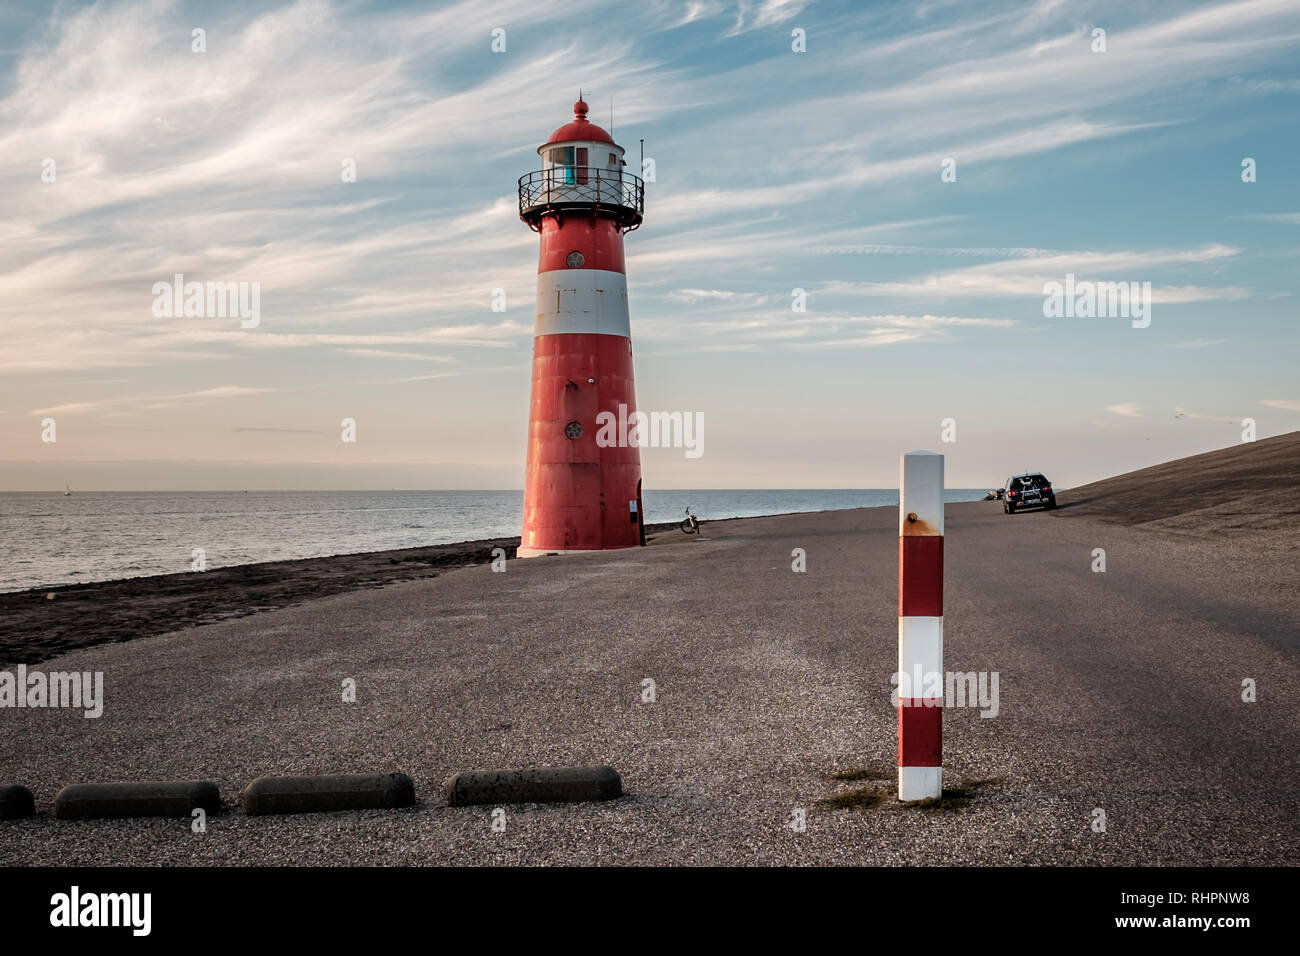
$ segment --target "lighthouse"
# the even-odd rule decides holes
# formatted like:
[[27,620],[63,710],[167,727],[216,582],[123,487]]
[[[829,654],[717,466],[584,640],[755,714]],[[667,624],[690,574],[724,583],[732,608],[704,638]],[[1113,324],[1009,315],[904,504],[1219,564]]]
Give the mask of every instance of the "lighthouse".
[[623,236],[641,224],[644,208],[643,180],[625,170],[624,151],[605,130],[587,120],[588,105],[579,98],[572,121],[556,130],[538,150],[542,168],[519,178],[519,218],[540,235],[540,249],[520,557],[632,547],[644,544],[639,448],[633,442],[608,441],[609,428],[602,433],[597,418],[625,421],[636,411]]

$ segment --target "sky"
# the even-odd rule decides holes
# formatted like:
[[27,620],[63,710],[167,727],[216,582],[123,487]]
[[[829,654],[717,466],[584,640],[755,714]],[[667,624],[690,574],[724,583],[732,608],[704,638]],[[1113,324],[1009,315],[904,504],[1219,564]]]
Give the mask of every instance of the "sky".
[[[1241,441],[1246,418],[1262,439],[1300,427],[1296,283],[1300,268],[1300,6],[1292,0],[1190,2],[647,2],[189,3],[6,3],[0,18],[0,490],[522,488],[538,238],[517,217],[516,179],[538,167],[537,145],[570,119],[579,90],[629,153],[653,159],[643,227],[625,237],[638,407],[704,416],[703,455],[666,447],[641,450],[646,488],[896,487],[899,454],[919,447],[945,453],[950,487],[997,487],[1011,471],[1043,470],[1060,488]],[[231,317],[157,317],[153,284],[181,273],[187,280],[258,283],[261,315],[254,329]],[[1045,283],[1078,281],[1150,283],[1150,319],[1046,316]],[[342,419],[356,421],[356,442],[342,441]]]

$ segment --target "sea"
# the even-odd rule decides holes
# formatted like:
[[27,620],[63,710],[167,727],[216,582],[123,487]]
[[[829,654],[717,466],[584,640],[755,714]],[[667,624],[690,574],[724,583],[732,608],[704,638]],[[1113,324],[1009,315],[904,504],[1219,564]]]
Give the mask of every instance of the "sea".
[[[519,535],[522,516],[522,491],[372,491],[248,492],[0,492],[0,592],[189,571],[199,548],[208,569],[252,563],[414,547]],[[682,520],[688,507],[702,520],[898,505],[898,489],[792,490],[742,490],[648,490],[642,495],[647,524]],[[986,494],[984,489],[947,489],[947,501],[979,500]]]

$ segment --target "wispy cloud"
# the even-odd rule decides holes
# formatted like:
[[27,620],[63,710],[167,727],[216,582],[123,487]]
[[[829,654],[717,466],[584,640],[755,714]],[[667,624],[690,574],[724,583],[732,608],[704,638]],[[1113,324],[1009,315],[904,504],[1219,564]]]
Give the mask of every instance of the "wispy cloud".
[[1226,424],[1239,424],[1239,417],[1210,414],[1192,410],[1180,405],[1174,407],[1174,415],[1175,419],[1187,418],[1192,420],[1216,422]]
[[272,388],[262,387],[230,386],[223,386],[178,394],[172,397],[172,401],[180,401],[265,394],[276,390]]
[[452,362],[456,360],[449,356],[427,354],[380,349],[349,348],[338,350],[342,353],[361,357],[438,362]]
[[[1111,251],[1099,250],[1026,255],[1001,262],[889,281],[857,282],[836,281],[822,286],[821,292],[840,294],[883,295],[944,299],[961,296],[991,298],[1025,296],[1042,297],[1044,282],[1061,280],[1071,272],[1081,280],[1104,281],[1146,281],[1156,270],[1173,266],[1201,266],[1237,257],[1241,249],[1219,243],[1188,249],[1137,251]],[[1152,301],[1163,303],[1183,303],[1219,299],[1240,299],[1250,295],[1245,287],[1215,287],[1164,285],[1152,289]]]
[[810,0],[739,0],[736,4],[735,20],[733,25],[724,35],[730,37],[784,23],[798,15],[808,4]]
[[38,416],[66,414],[74,414],[93,410],[100,407],[102,403],[90,402],[75,402],[31,410],[31,415]]
[[1232,218],[1251,221],[1272,222],[1290,224],[1300,224],[1300,212],[1285,212],[1281,213],[1270,213],[1246,214],[1232,217]]
[[238,398],[298,389],[228,385],[172,394],[149,393],[108,398],[95,402],[76,402],[32,410],[30,414],[35,415],[71,414],[95,411],[101,409],[117,412],[134,407],[149,409],[166,408],[208,403],[214,400]]

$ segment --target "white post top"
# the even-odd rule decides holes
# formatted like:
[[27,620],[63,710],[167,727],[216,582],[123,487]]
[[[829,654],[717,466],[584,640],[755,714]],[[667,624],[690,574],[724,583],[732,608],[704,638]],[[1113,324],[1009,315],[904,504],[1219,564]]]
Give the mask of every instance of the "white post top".
[[900,497],[899,536],[944,535],[944,454],[921,450],[907,453],[900,457]]

